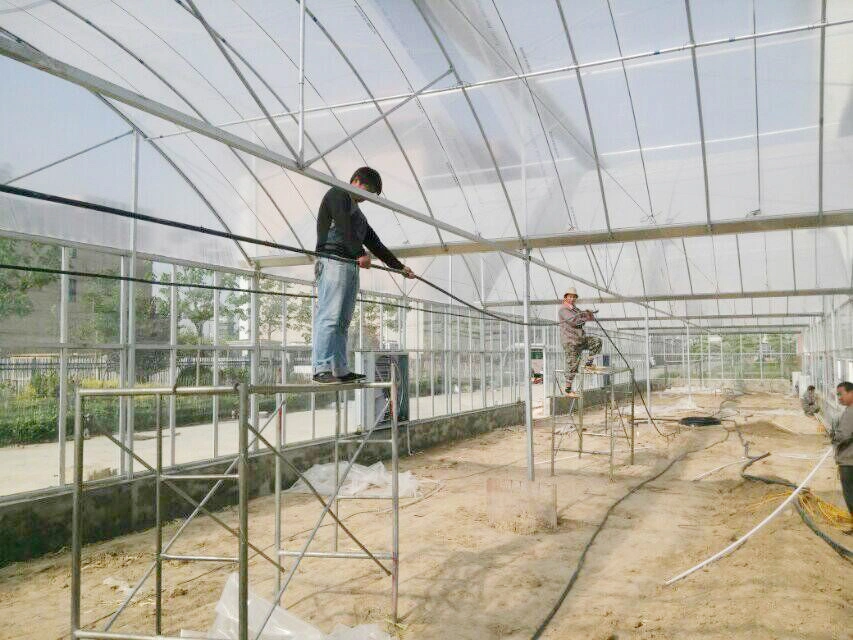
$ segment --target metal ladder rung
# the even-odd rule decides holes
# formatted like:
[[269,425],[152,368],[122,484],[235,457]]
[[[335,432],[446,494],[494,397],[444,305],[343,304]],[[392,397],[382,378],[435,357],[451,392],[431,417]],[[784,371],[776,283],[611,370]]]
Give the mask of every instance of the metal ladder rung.
[[161,477],[161,481],[175,480],[223,480],[227,479],[238,480],[240,475],[234,474],[163,474]]
[[[301,556],[306,557],[333,558],[354,559],[372,559],[371,556],[362,552],[307,552],[303,553],[298,551],[288,550],[279,550],[278,556],[295,557]],[[390,552],[372,552],[375,558],[386,559],[392,559],[394,555]]]
[[225,562],[238,563],[240,558],[222,556],[202,556],[184,555],[164,554],[160,554],[160,558],[164,560],[191,561],[208,562]]

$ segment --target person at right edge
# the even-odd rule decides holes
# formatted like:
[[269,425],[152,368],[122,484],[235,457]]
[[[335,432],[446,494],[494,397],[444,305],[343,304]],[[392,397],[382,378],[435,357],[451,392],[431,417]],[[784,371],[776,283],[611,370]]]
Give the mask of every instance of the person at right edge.
[[[407,278],[414,278],[413,271],[404,265],[385,247],[367,221],[358,204],[366,200],[334,186],[324,196],[317,216],[317,237],[316,252],[323,254],[330,254],[345,259],[318,257],[315,263],[315,274],[318,295],[312,330],[312,354],[313,380],[320,384],[358,381],[366,376],[350,371],[347,360],[347,339],[359,286],[359,268],[368,269],[371,265],[371,256],[364,251],[364,246],[389,267],[402,271]],[[377,195],[382,191],[381,174],[369,167],[361,167],[355,171],[350,180],[352,186]]]
[[[835,460],[838,467],[841,485],[848,512],[853,513],[853,382],[845,381],[838,384],[836,388],[837,401],[846,408],[837,423],[832,427],[830,435],[835,451]],[[843,532],[848,535],[853,535],[853,526]]]
[[584,324],[594,318],[594,312],[580,309],[575,305],[578,295],[575,288],[569,288],[563,298],[563,304],[558,313],[561,339],[566,359],[565,368],[566,386],[564,392],[571,397],[577,397],[572,388],[574,379],[578,371],[583,351],[588,351],[585,367],[592,368],[594,357],[600,353],[602,348],[602,341],[594,336],[587,336],[584,331]]

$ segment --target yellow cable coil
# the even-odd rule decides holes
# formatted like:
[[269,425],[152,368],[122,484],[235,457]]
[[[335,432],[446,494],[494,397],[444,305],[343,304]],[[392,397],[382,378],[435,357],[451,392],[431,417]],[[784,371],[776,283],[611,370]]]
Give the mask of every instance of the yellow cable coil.
[[[844,509],[817,496],[808,489],[804,489],[798,497],[799,502],[803,509],[815,520],[819,517],[829,525],[839,530],[847,530],[853,527],[853,515]],[[779,501],[791,494],[790,490],[769,494],[759,501],[748,506],[748,511],[753,511],[766,504]]]

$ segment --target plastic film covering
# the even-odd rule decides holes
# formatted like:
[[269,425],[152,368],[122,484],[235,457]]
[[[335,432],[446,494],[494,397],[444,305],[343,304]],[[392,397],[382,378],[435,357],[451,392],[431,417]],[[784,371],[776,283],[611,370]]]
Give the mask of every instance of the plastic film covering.
[[[369,163],[383,174],[386,198],[473,235],[493,239],[829,212],[851,208],[851,67],[853,12],[842,2],[801,1],[564,0],[521,3],[498,0],[344,0],[308,4],[305,40],[305,157],[316,170],[346,181],[355,168]],[[314,247],[316,212],[326,186],[153,116],[5,58],[0,58],[4,101],[0,180],[20,186],[291,245]],[[291,158],[299,136],[299,3],[244,0],[196,3],[212,35],[186,2],[55,0],[38,3],[0,1],[0,37],[17,38],[54,58]],[[833,227],[537,250],[532,254],[558,269],[531,268],[533,299],[555,299],[570,285],[584,296],[685,296],[850,287],[853,261],[849,229]],[[227,267],[246,268],[248,259],[272,253],[270,249],[122,220],[106,215],[4,195],[0,199],[1,231]],[[490,253],[416,258],[407,261],[428,278],[475,303],[521,300],[524,283],[516,257]],[[765,299],[655,301],[657,312],[722,315],[815,309],[807,295]],[[364,204],[365,213],[388,247],[459,241],[459,237],[376,205]],[[439,300],[439,293],[374,272],[364,274],[362,285],[376,291]],[[293,267],[274,272],[310,280],[311,267]],[[621,313],[641,316],[644,309],[619,302]]]

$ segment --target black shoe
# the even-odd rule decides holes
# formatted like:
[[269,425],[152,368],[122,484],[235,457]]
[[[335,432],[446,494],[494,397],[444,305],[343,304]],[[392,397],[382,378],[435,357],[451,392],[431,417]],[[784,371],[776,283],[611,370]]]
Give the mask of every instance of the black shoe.
[[340,382],[345,383],[360,382],[366,379],[366,375],[353,372],[349,372],[343,376],[338,377],[337,380]]
[[330,372],[326,371],[318,374],[313,375],[313,382],[320,384],[333,384],[341,381]]

